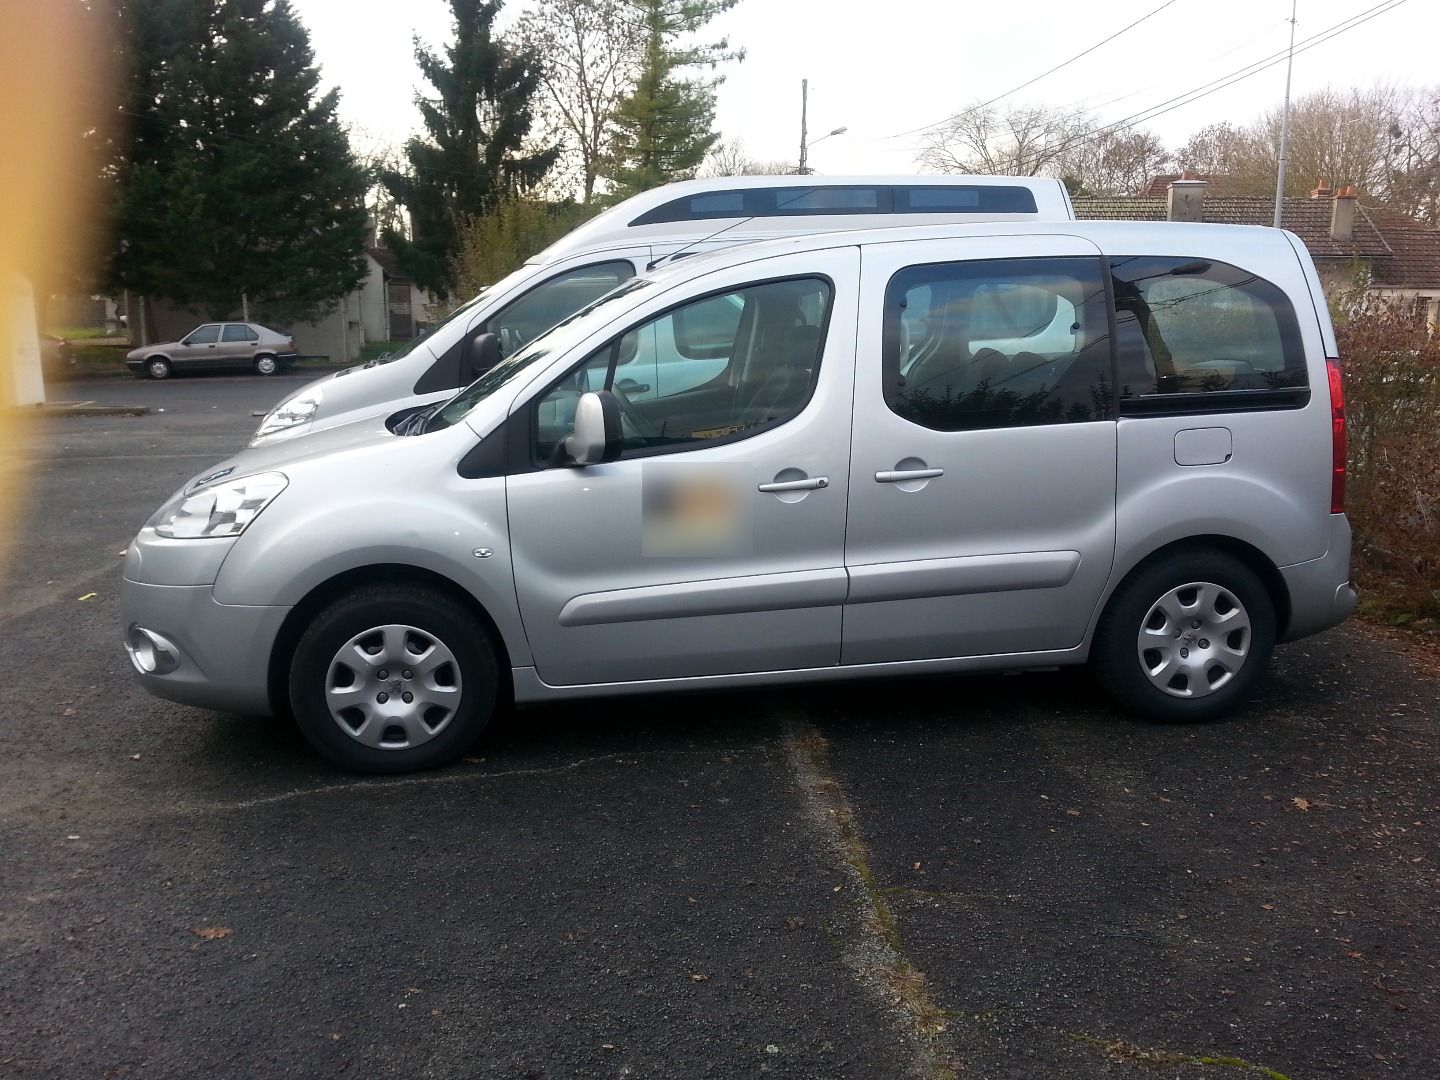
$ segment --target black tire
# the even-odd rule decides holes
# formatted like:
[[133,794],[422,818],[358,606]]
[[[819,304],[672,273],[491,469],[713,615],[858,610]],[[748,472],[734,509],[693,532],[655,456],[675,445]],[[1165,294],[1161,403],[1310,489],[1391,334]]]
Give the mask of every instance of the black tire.
[[173,374],[173,367],[168,359],[160,356],[147,358],[142,369],[144,376],[148,378],[158,380],[168,378]]
[[254,368],[257,374],[267,376],[277,374],[281,369],[277,358],[269,354],[260,354],[254,358]]
[[[401,773],[443,766],[462,756],[482,733],[496,710],[500,679],[496,651],[484,627],[458,602],[439,590],[423,587],[386,585],[361,588],[332,603],[314,618],[297,643],[287,680],[290,704],[302,734],[325,758],[347,769],[369,773]],[[355,638],[375,628],[395,625],[410,627],[434,639],[453,656],[459,701],[437,732],[415,746],[367,746],[345,721],[332,714],[326,689],[341,650]],[[399,722],[380,729],[369,729],[370,741],[390,730],[405,737]],[[381,691],[401,692],[397,671]],[[380,721],[372,719],[358,724],[361,731]]]
[[[1140,567],[1114,593],[1103,615],[1091,649],[1091,666],[1102,687],[1128,711],[1155,721],[1175,723],[1211,721],[1234,710],[1248,697],[1267,665],[1276,639],[1274,604],[1266,586],[1248,566],[1228,553],[1192,548]],[[1220,620],[1235,618],[1223,609],[1237,605],[1239,621],[1248,622],[1248,631],[1225,630],[1231,624],[1202,617],[1207,608]],[[1181,613],[1187,596],[1195,601],[1194,611],[1178,622],[1159,608],[1162,600]],[[1217,593],[1185,592],[1188,585],[1217,585]],[[1140,636],[1145,626],[1157,648],[1142,650]],[[1177,666],[1169,678],[1166,660]]]

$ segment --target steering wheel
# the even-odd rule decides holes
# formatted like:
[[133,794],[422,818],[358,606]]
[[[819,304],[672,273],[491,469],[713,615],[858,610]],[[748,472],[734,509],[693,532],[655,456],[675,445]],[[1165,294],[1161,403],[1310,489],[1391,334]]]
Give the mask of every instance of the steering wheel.
[[612,385],[610,392],[620,407],[622,432],[626,438],[643,439],[647,440],[658,437],[659,433],[652,421],[645,417],[616,385]]

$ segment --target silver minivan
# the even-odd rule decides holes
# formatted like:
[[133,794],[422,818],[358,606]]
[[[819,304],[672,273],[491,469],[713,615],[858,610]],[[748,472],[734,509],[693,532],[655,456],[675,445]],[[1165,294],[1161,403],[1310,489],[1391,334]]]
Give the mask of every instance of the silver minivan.
[[1172,223],[1068,222],[885,229],[762,242],[672,263],[631,280],[507,357],[407,435],[374,422],[244,452],[186,484],[145,525],[127,552],[122,593],[123,640],[143,684],[160,697],[238,713],[292,711],[307,739],[330,759],[357,770],[393,772],[439,765],[464,753],[502,702],[1089,663],[1121,706],[1161,721],[1202,721],[1234,709],[1259,680],[1274,645],[1334,626],[1354,608],[1344,496],[1344,420],[1335,340],[1313,263],[1295,236],[1275,229]]
[[[457,309],[437,328],[383,358],[311,382],[277,404],[260,423],[251,446],[297,437],[378,415],[406,416],[438,404],[475,378],[496,353],[509,354],[542,331],[658,261],[767,238],[903,224],[912,225],[980,221],[1073,220],[1073,208],[1063,182],[1051,178],[951,175],[930,177],[879,177],[753,176],[684,181],[643,192],[603,212],[529,259],[523,266]],[[491,332],[499,348],[485,355],[473,347],[476,338]]]

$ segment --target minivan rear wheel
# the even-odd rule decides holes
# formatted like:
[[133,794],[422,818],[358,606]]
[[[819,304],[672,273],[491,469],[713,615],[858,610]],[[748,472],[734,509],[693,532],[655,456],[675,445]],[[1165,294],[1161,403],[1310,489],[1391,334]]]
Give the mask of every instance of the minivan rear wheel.
[[1102,686],[1127,709],[1146,718],[1164,722],[1196,722],[1214,719],[1233,710],[1247,697],[1268,664],[1275,640],[1274,604],[1262,580],[1240,560],[1223,552],[1198,550],[1181,553],[1144,567],[1123,584],[1111,599],[1092,646],[1091,664]]
[[297,643],[289,677],[289,700],[302,734],[326,758],[348,769],[372,773],[399,773],[441,766],[458,758],[477,740],[495,711],[499,681],[498,662],[487,633],[461,605],[441,591],[421,587],[373,586],[356,590],[326,607],[313,620]]
[[254,365],[255,369],[258,374],[266,376],[275,374],[279,370],[279,366],[275,357],[270,355],[260,355],[255,358]]

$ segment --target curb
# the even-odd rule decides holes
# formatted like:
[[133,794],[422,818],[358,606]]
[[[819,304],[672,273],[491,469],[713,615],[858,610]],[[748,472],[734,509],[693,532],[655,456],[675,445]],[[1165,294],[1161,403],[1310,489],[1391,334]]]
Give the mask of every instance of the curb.
[[149,414],[151,409],[145,405],[101,405],[91,401],[60,401],[7,409],[6,414],[15,418],[34,417],[80,416],[137,416]]

